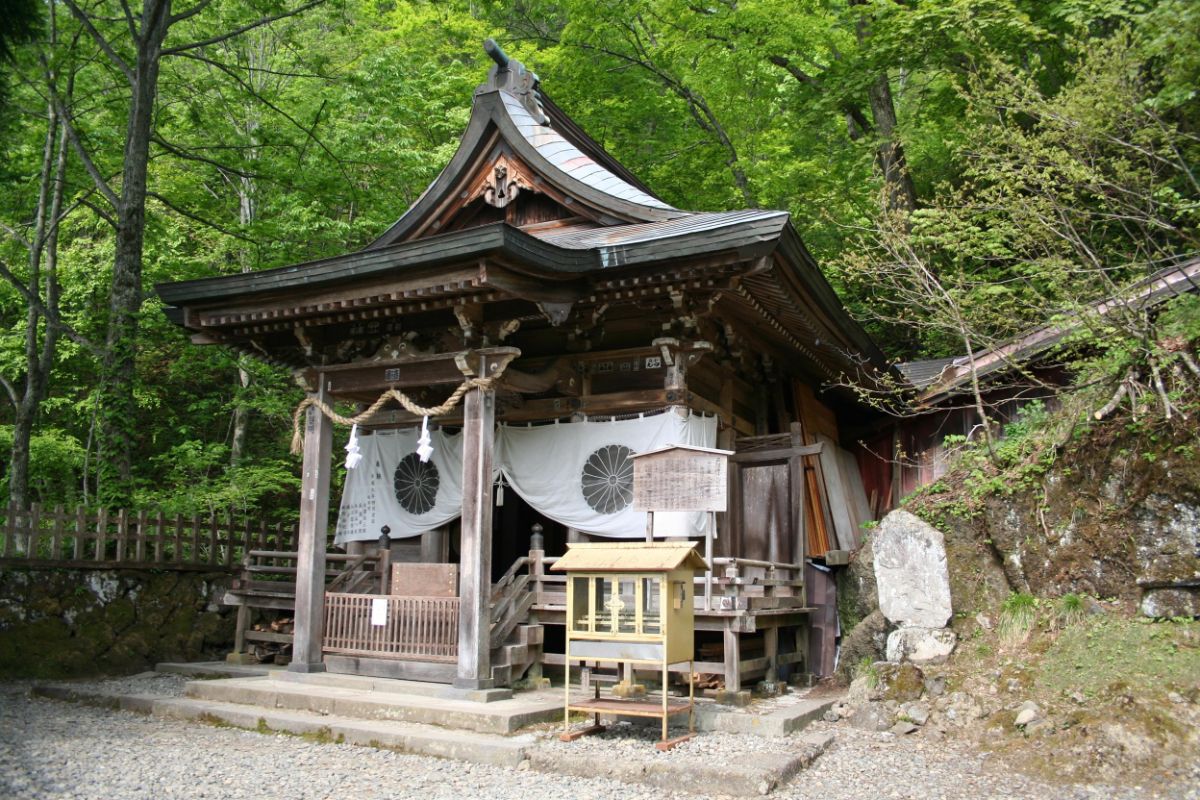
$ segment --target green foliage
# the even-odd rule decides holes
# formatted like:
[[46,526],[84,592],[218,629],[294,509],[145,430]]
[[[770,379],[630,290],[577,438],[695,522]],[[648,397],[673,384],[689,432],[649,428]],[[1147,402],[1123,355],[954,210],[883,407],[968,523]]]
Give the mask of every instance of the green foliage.
[[[393,222],[448,162],[469,116],[472,91],[490,65],[479,44],[491,34],[542,77],[544,91],[668,202],[706,211],[754,206],[786,209],[849,307],[863,317],[894,356],[939,356],[980,348],[1055,314],[1065,315],[1164,262],[1200,251],[1196,184],[1200,10],[1185,0],[916,0],[907,3],[746,0],[699,5],[678,0],[523,0],[519,3],[346,0],[163,62],[150,167],[142,310],[136,341],[119,344],[136,355],[134,453],[136,501],[183,513],[257,506],[292,514],[298,467],[286,451],[298,392],[287,372],[217,348],[193,346],[162,314],[152,284],[282,266],[362,247]],[[75,83],[76,125],[102,175],[118,175],[125,142],[123,79],[69,14],[58,9],[59,39],[18,48],[14,68],[31,80],[13,84],[13,102],[0,120],[0,223],[26,239],[31,233],[46,124],[41,59]],[[97,426],[114,412],[99,405],[100,363],[87,348],[65,338],[59,342],[32,449],[32,494],[44,504],[96,501],[97,470],[109,462],[96,448]],[[92,342],[105,342],[114,235],[84,165],[73,152],[67,162],[65,216],[58,227],[58,275],[63,319]],[[1169,370],[1178,360],[1172,340],[1197,341],[1200,299],[1176,300],[1159,318],[1156,336],[1133,336],[1129,325],[1090,326],[1071,340],[1084,382],[1119,376],[1153,355]],[[1013,421],[990,454],[977,443],[951,440],[967,463],[972,497],[1036,486],[1060,435],[1035,406]],[[880,217],[879,147],[885,138],[869,99],[881,79],[890,87],[896,120],[891,139],[903,147],[920,206],[886,246],[858,235]],[[20,391],[27,371],[25,300],[9,282],[0,282],[0,377]],[[219,34],[264,7],[239,0],[217,0],[172,31],[168,46]],[[130,55],[120,4],[104,0],[88,8],[127,59]],[[18,279],[28,280],[28,253],[15,235],[3,236],[0,257]],[[929,267],[939,292],[909,295],[896,265]],[[234,441],[237,411],[246,422],[245,438]]]
[[1037,617],[1038,599],[1029,593],[1015,592],[1003,601],[997,627],[997,632],[1001,642],[1007,645],[1012,645],[1024,641],[1032,630]]
[[[40,502],[48,506],[59,504],[70,506],[78,502],[85,458],[85,448],[78,440],[62,430],[44,427],[30,438],[30,469],[29,482],[32,502]],[[13,429],[11,425],[0,426],[0,450],[6,451],[11,450],[13,441]],[[0,480],[0,493],[7,493],[10,474],[6,470]]]
[[1057,615],[1064,626],[1076,624],[1083,618],[1085,611],[1084,599],[1079,595],[1073,592],[1064,595],[1057,600]]
[[879,683],[879,675],[874,665],[874,661],[868,656],[864,656],[854,667],[852,675],[853,679],[864,678],[869,688],[876,688]]
[[1078,691],[1091,698],[1111,697],[1129,685],[1157,686],[1162,693],[1172,689],[1180,690],[1194,686],[1196,675],[1200,674],[1200,650],[1195,646],[1200,624],[1190,620],[1155,622],[1144,619],[1125,619],[1108,615],[1088,618],[1064,630],[1046,653],[1036,681],[1039,687],[1055,692]]

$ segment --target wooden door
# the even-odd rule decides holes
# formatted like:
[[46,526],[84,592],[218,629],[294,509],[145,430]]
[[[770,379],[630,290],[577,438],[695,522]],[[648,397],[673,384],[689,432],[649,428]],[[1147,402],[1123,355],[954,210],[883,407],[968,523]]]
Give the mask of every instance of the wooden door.
[[795,564],[802,563],[805,555],[805,485],[802,458],[810,448],[789,445],[736,453],[730,457],[729,474],[730,485],[729,534],[720,552],[727,556]]

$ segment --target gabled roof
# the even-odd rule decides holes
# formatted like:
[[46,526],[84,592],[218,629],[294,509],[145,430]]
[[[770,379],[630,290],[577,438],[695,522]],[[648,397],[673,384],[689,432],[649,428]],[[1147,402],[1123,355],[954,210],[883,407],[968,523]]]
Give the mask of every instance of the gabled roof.
[[707,569],[706,563],[690,542],[666,542],[642,543],[620,542],[599,542],[595,543],[570,543],[566,552],[550,569],[554,571],[608,572],[649,572],[670,571],[681,568],[690,568],[696,571],[703,571]]
[[408,211],[367,249],[371,249],[437,232],[439,210],[459,202],[462,182],[475,172],[480,160],[502,142],[543,181],[609,222],[646,222],[666,220],[688,214],[661,201],[558,108],[541,97],[537,76],[516,61],[508,58],[489,40],[489,51],[497,62],[489,71],[488,81],[476,89],[470,121],[454,157]]
[[[916,387],[922,391],[918,398],[920,405],[928,405],[964,392],[972,374],[972,360],[975,375],[980,378],[1010,369],[1019,364],[1028,362],[1055,347],[1092,320],[1101,319],[1121,310],[1148,309],[1187,292],[1200,291],[1200,258],[1194,258],[1184,263],[1165,268],[1106,299],[1091,304],[1082,310],[1068,315],[1060,321],[1040,325],[1000,345],[975,352],[972,356],[964,355],[945,360],[942,368],[922,384],[910,378]],[[905,375],[914,370],[920,371],[920,365],[933,362],[915,362],[898,366]]]

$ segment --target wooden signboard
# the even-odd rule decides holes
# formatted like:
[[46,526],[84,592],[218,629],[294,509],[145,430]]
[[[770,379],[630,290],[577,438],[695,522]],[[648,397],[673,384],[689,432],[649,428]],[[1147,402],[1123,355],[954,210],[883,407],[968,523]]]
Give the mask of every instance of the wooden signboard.
[[680,445],[673,445],[633,456],[633,509],[639,511],[698,511],[723,512],[727,510],[727,461],[731,451]]
[[390,595],[430,597],[458,597],[458,565],[451,563],[394,563],[392,566],[390,588]]

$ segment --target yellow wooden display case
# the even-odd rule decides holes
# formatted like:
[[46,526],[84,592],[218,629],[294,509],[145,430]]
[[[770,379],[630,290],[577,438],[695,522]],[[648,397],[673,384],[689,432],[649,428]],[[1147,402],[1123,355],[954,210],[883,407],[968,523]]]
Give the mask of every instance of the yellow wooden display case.
[[688,661],[690,675],[694,652],[694,577],[707,566],[690,542],[661,542],[657,543],[574,543],[551,569],[567,572],[567,665],[594,661],[657,667],[662,672],[662,702],[601,697],[598,683],[593,697],[571,697],[571,682],[567,681],[564,738],[573,739],[582,733],[569,733],[569,716],[572,711],[593,712],[597,722],[587,733],[599,728],[599,714],[661,717],[663,744],[667,742],[668,717],[688,712],[690,732],[693,726],[694,695],[690,689],[687,702],[671,699],[667,693],[669,665]]

